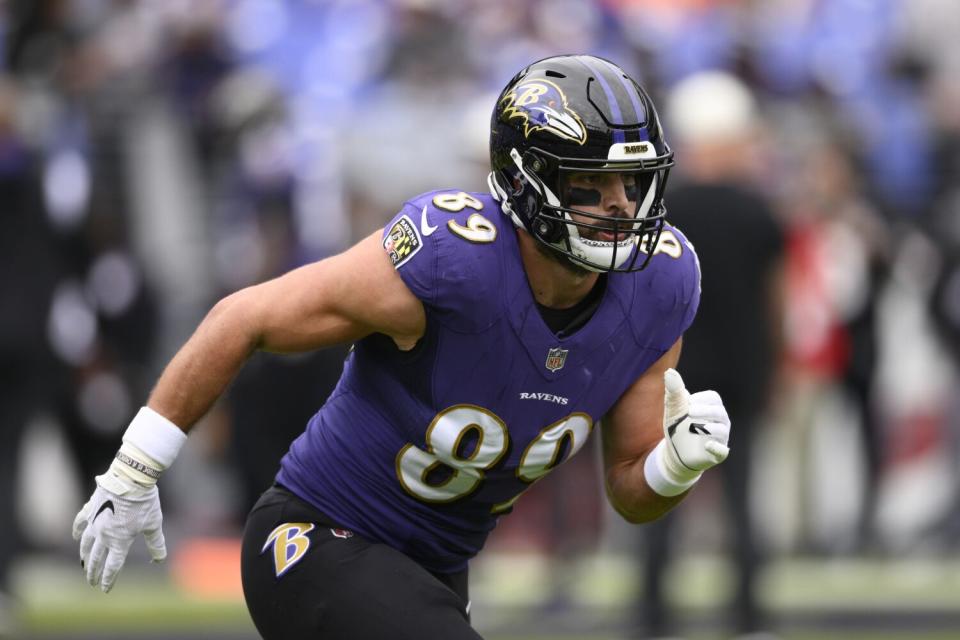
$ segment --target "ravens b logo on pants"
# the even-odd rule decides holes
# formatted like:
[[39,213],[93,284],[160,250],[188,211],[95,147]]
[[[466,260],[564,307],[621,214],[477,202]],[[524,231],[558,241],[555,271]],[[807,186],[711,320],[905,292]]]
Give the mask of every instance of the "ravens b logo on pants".
[[311,541],[307,534],[316,526],[311,523],[284,523],[275,528],[269,535],[262,549],[261,554],[267,551],[272,546],[276,574],[278,578],[283,575],[302,559],[310,547]]

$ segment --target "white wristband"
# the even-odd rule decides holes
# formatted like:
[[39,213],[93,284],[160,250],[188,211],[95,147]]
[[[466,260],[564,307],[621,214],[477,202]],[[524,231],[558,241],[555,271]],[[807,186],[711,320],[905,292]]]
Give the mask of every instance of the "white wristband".
[[690,489],[699,479],[701,474],[697,474],[691,479],[679,479],[667,469],[663,456],[665,455],[665,447],[669,445],[664,438],[657,445],[646,458],[644,466],[644,476],[647,483],[653,491],[662,496],[667,497],[676,496]]
[[186,433],[165,417],[145,405],[139,411],[131,422],[122,439],[125,444],[131,445],[147,456],[164,470],[172,464],[187,438]]

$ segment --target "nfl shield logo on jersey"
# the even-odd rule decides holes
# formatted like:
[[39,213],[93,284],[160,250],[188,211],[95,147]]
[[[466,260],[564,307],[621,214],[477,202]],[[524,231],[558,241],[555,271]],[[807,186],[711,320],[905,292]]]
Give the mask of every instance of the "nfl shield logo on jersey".
[[568,350],[557,347],[550,349],[547,356],[545,365],[548,370],[552,372],[559,370],[564,366],[568,351]]

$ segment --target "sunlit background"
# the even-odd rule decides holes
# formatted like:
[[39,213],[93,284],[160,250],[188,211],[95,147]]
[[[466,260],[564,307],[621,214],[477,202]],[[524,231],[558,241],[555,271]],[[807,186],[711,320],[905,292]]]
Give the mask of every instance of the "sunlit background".
[[[0,29],[0,517],[0,638],[255,639],[240,593],[238,539],[249,504],[270,482],[282,451],[324,399],[340,370],[344,349],[291,358],[256,356],[219,406],[198,426],[177,463],[160,482],[170,559],[152,566],[138,542],[111,595],[86,587],[69,527],[161,368],[220,295],[338,251],[385,223],[409,197],[434,188],[485,190],[489,117],[497,92],[525,64],[556,53],[589,52],[612,59],[638,78],[656,100],[679,163],[672,180],[683,182],[685,145],[670,133],[711,127],[712,97],[670,110],[679,82],[705,70],[725,70],[752,91],[748,138],[737,144],[741,179],[766,198],[784,235],[781,343],[764,412],[751,438],[732,447],[752,450],[750,490],[738,498],[752,507],[757,595],[765,630],[784,638],[960,638],[960,513],[958,509],[960,298],[960,6],[951,0],[6,0]],[[596,449],[589,447],[521,499],[472,566],[473,621],[485,638],[651,638],[644,607],[645,529],[624,524],[604,505]],[[717,472],[710,472],[678,511],[662,584],[673,635],[719,639],[736,630],[736,537]],[[742,363],[725,363],[734,378]]]

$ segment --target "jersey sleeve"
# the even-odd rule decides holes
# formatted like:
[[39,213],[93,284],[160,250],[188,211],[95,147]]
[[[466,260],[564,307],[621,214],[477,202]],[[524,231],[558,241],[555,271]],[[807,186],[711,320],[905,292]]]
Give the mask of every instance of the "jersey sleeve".
[[677,297],[679,302],[678,315],[678,337],[684,333],[693,323],[699,305],[701,294],[701,264],[694,246],[680,230],[674,227],[673,232],[685,249],[685,261],[681,255],[680,277],[678,279],[678,290]]
[[[496,320],[496,310],[500,308],[498,295],[501,263],[497,241],[499,230],[496,224],[501,214],[487,198],[461,192],[428,192],[409,200],[386,226],[383,233],[383,247],[405,284],[424,304],[429,314],[448,328],[465,332],[480,331]],[[469,220],[471,216],[482,216],[489,230],[469,240]],[[456,210],[458,201],[469,203]],[[436,205],[438,201],[447,208]]]
[[647,348],[665,352],[678,340],[694,321],[699,304],[701,292],[700,262],[693,245],[679,229],[667,225],[662,233],[653,257],[645,271],[646,277],[637,280],[639,289],[636,293],[636,302],[643,308],[643,313],[635,313],[633,325],[637,341]]

